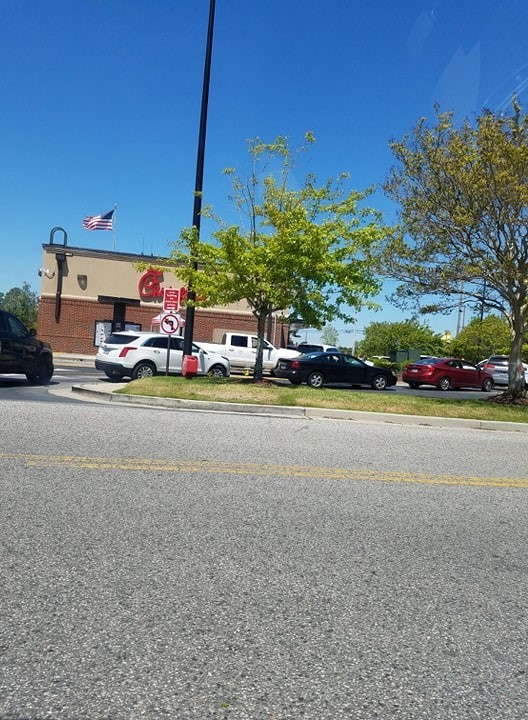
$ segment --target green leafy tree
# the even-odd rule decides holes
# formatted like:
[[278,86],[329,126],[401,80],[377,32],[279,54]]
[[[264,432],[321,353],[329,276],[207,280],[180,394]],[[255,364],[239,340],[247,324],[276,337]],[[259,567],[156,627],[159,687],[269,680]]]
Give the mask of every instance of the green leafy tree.
[[339,334],[336,328],[330,324],[328,324],[323,327],[321,335],[321,340],[324,344],[332,346],[338,346],[339,340]]
[[394,233],[380,260],[379,271],[401,283],[393,299],[401,307],[416,307],[419,302],[422,312],[443,312],[467,303],[475,311],[499,312],[507,321],[510,334],[509,392],[514,396],[525,394],[520,362],[523,335],[528,313],[528,117],[523,113],[519,101],[514,97],[511,113],[496,115],[486,109],[472,125],[467,119],[459,128],[454,123],[452,113],[440,113],[436,107],[436,121],[430,126],[423,117],[411,133],[390,144],[398,164],[392,169],[385,187],[388,196],[400,204],[401,212],[400,233]]
[[9,312],[17,316],[29,329],[36,328],[38,307],[38,293],[32,291],[29,283],[24,282],[22,288],[16,287],[9,290],[5,293],[0,293],[0,307]]
[[[196,294],[196,305],[209,306],[246,300],[256,318],[259,338],[254,376],[255,381],[262,378],[262,349],[267,320],[272,313],[282,312],[286,316],[302,318],[306,326],[320,328],[335,318],[350,319],[362,305],[375,306],[370,298],[379,292],[380,285],[365,255],[385,235],[378,213],[361,205],[371,191],[359,192],[345,189],[346,174],[318,185],[314,175],[308,175],[300,187],[292,189],[290,183],[295,156],[285,137],[279,136],[270,144],[257,138],[248,142],[251,167],[248,178],[231,169],[226,171],[232,182],[231,200],[241,220],[239,225],[228,225],[205,207],[203,213],[217,222],[218,229],[213,234],[214,242],[203,242],[197,236],[196,228],[184,229],[180,242],[173,247],[172,258],[177,264],[176,273]],[[310,145],[315,140],[309,132],[305,139]],[[279,168],[274,174],[271,167]]]
[[510,336],[507,320],[496,315],[491,315],[480,319],[479,317],[473,318],[452,342],[451,346],[453,356],[462,357],[472,362],[477,362],[488,357],[493,354],[509,354]]
[[440,335],[433,332],[428,326],[413,319],[398,322],[375,322],[368,325],[364,331],[364,336],[360,344],[360,353],[366,357],[375,356],[389,356],[390,352],[396,350],[414,348],[420,349],[421,354],[430,354],[435,355],[444,354],[445,346]]

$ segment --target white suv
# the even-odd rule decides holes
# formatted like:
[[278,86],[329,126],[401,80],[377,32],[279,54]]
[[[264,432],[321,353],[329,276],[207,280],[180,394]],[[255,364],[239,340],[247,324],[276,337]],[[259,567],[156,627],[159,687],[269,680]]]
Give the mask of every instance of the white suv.
[[[103,372],[112,380],[118,381],[124,377],[135,379],[166,373],[167,363],[167,350],[169,346],[169,374],[180,374],[183,354],[183,337],[147,332],[124,331],[111,333],[100,346],[95,358],[95,367]],[[193,344],[192,352],[198,359],[198,374],[216,377],[225,377],[230,375],[230,363],[227,358],[219,354],[204,350]]]
[[[478,363],[477,367],[490,373],[493,377],[495,385],[508,385],[509,381],[509,355],[494,355],[489,357],[489,358]],[[525,378],[525,385],[528,385],[528,364],[523,363],[524,374]]]

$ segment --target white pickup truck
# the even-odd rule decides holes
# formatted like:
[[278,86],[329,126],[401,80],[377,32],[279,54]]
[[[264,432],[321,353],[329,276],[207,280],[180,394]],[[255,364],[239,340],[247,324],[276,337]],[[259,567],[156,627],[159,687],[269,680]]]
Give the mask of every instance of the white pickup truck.
[[[232,369],[254,369],[255,365],[258,340],[258,336],[241,333],[227,332],[223,335],[221,343],[194,342],[205,350],[221,354],[229,359]],[[276,348],[264,339],[263,358],[263,369],[268,372],[273,373],[280,359],[290,359],[299,356],[298,352],[282,348]]]

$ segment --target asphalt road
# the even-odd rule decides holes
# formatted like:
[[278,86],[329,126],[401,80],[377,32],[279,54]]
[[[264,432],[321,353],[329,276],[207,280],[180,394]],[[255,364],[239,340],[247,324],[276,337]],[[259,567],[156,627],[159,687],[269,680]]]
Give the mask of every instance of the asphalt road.
[[[86,383],[105,382],[106,378],[91,365],[79,363],[69,363],[59,364],[55,363],[55,371],[49,386],[31,386],[23,374],[0,375],[0,399],[5,401],[10,400],[15,400],[23,402],[78,402],[74,395],[69,396],[72,385]],[[56,394],[57,390],[61,390],[60,394]]]
[[0,401],[2,432],[0,436],[0,719],[5,720],[128,720],[137,719],[350,720],[525,720],[528,713],[527,597],[528,481],[524,434],[323,420],[286,419],[77,403]]

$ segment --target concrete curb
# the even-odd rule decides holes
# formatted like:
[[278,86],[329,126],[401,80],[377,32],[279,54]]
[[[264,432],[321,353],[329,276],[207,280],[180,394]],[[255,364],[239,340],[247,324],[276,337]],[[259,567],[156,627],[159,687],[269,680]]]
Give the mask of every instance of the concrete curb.
[[85,385],[71,386],[74,393],[96,396],[105,401],[118,403],[171,409],[229,413],[239,413],[272,417],[315,419],[331,419],[361,422],[430,427],[442,427],[472,429],[478,430],[528,433],[528,424],[509,422],[485,421],[481,420],[393,414],[359,411],[352,411],[324,408],[284,406],[254,405],[249,404],[162,398],[146,396],[114,394],[116,390],[126,385],[126,383],[115,383],[111,391],[99,385]]
[[54,359],[55,363],[78,365],[79,364],[91,364],[93,367],[95,363],[95,355],[85,355],[64,353],[60,353],[54,352]]

